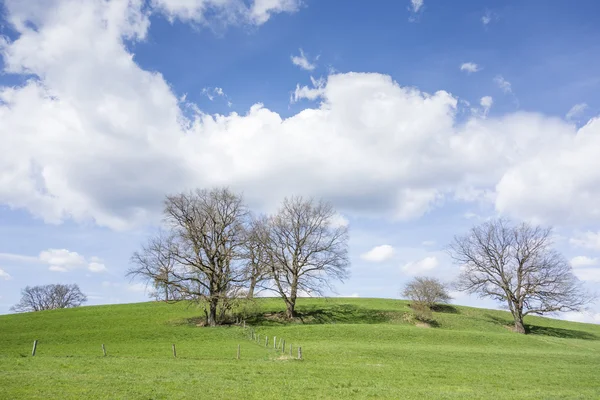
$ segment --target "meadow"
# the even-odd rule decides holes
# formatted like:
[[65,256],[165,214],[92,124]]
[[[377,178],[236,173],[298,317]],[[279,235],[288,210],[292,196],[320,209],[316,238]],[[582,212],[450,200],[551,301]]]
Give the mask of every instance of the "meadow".
[[[525,318],[531,333],[523,336],[509,330],[510,316],[507,312],[458,306],[447,306],[434,313],[435,322],[430,326],[418,325],[406,318],[410,310],[406,301],[386,299],[333,298],[329,299],[300,299],[298,309],[303,319],[288,324],[277,316],[283,311],[283,303],[277,299],[259,299],[246,307],[248,327],[226,326],[211,328],[196,326],[202,311],[195,306],[154,302],[119,305],[95,306],[0,316],[0,399],[60,398],[65,399],[150,399],[249,398],[266,399],[299,398],[506,399],[600,399],[600,326],[536,317]],[[293,357],[272,348],[273,335],[293,345]],[[262,337],[259,345],[248,338],[250,328]],[[33,339],[39,340],[36,355],[31,357]],[[298,346],[303,348],[303,360],[296,360]],[[177,358],[173,357],[171,345],[176,344]],[[103,356],[101,344],[106,344],[107,356]],[[264,345],[264,335],[269,336],[269,347]],[[236,359],[238,343],[242,358]]]

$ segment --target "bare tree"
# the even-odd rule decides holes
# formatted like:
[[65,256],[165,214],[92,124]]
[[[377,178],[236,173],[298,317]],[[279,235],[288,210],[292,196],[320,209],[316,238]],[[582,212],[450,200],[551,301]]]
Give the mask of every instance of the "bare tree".
[[266,255],[264,241],[261,240],[261,235],[264,235],[268,228],[268,219],[263,216],[257,218],[253,218],[248,229],[246,240],[244,244],[244,250],[243,257],[245,260],[245,265],[244,274],[247,285],[246,297],[249,299],[253,298],[257,289],[260,289],[261,283],[270,279],[270,270],[266,262]]
[[269,218],[268,229],[260,236],[264,245],[265,261],[269,268],[275,288],[286,304],[286,314],[289,319],[295,317],[295,307],[299,291],[321,295],[324,288],[331,288],[330,283],[332,279],[342,280],[347,277],[349,264],[347,247],[348,235],[347,227],[334,225],[335,210],[330,203],[299,197],[285,198],[277,214]]
[[87,301],[86,295],[82,293],[77,284],[49,284],[51,285],[33,286],[34,287],[27,286],[21,291],[22,297],[19,303],[12,307],[10,311],[19,312],[24,312],[48,310],[53,309],[78,307]]
[[158,239],[134,255],[132,261],[135,266],[127,273],[132,276],[140,276],[151,282],[159,282],[174,292],[181,298],[202,301],[205,305],[207,325],[213,326],[221,321],[229,299],[240,292],[239,287],[243,281],[243,245],[246,238],[247,209],[241,197],[224,187],[210,190],[201,190],[169,196],[165,200],[164,216],[166,224],[169,229],[168,240]]
[[571,266],[565,258],[552,247],[552,229],[526,224],[512,225],[508,220],[498,219],[473,227],[467,235],[455,237],[449,249],[450,255],[462,269],[457,285],[458,289],[485,297],[489,297],[506,304],[514,319],[514,330],[520,333],[526,333],[522,318],[530,314],[542,315],[546,313],[568,311],[579,311],[593,298],[585,292],[577,278],[573,275]]
[[406,284],[402,294],[416,303],[419,303],[431,309],[436,303],[447,303],[452,299],[447,290],[445,285],[442,282],[435,278],[425,277],[415,277],[413,280]]
[[132,263],[137,266],[129,270],[128,275],[134,278],[139,277],[151,284],[155,289],[150,295],[158,300],[163,300],[166,302],[180,300],[181,296],[180,292],[176,286],[171,284],[177,265],[175,255],[176,248],[173,235],[167,232],[160,231],[155,237],[151,237],[139,252],[135,252],[132,257]]

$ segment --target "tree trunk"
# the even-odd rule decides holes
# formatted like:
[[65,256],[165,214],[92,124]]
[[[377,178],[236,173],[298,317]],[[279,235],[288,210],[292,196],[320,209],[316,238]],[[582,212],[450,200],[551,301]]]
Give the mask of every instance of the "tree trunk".
[[523,317],[520,315],[515,315],[514,318],[514,328],[515,332],[523,334],[526,334],[526,332],[523,321]]
[[293,303],[291,300],[286,302],[286,316],[288,319],[292,319],[295,318],[296,314],[295,313],[295,299]]
[[218,300],[214,298],[211,298],[209,302],[209,310],[207,324],[210,326],[216,326],[217,324],[217,310]]
[[296,317],[295,309],[295,305],[297,297],[297,283],[295,279],[294,281],[291,288],[290,295],[286,302],[286,315],[288,319],[291,319]]
[[253,298],[256,284],[256,278],[252,277],[250,283],[250,284],[247,295],[247,299],[251,299]]

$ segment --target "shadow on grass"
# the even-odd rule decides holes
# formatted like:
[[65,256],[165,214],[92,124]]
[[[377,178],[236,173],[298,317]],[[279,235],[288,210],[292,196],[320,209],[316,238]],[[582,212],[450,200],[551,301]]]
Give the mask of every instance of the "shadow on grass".
[[367,309],[353,305],[345,304],[335,304],[337,305],[323,306],[298,307],[297,312],[297,318],[293,321],[286,319],[284,312],[262,313],[255,313],[246,317],[246,321],[253,325],[273,326],[282,325],[286,325],[291,323],[314,324],[333,324],[337,323],[350,324],[375,324],[388,322],[399,317],[399,312],[390,312]]
[[453,314],[459,314],[460,312],[457,308],[451,305],[445,304],[436,304],[430,309],[435,312]]
[[[594,334],[588,332],[577,330],[559,328],[538,326],[536,325],[524,324],[527,334],[548,336],[560,338],[591,340],[600,340],[600,337]],[[488,314],[484,316],[490,321],[496,324],[501,325],[507,328],[512,328],[514,322],[509,319],[502,318]]]
[[591,340],[600,340],[600,337],[594,334],[588,332],[577,330],[564,329],[560,328],[548,327],[544,327],[532,325],[524,325],[528,333],[534,335],[541,335],[562,338],[576,339]]

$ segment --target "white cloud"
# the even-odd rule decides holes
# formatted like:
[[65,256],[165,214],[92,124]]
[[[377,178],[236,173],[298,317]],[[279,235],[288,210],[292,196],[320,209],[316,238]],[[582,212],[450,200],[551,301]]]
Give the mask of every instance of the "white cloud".
[[432,240],[425,240],[427,241],[423,241],[422,244],[424,246],[430,246],[435,245],[436,242]]
[[92,272],[102,272],[106,271],[106,268],[99,258],[92,256],[88,262],[85,257],[75,252],[70,251],[66,249],[47,249],[49,250],[42,251],[39,256],[39,260],[44,263],[49,265],[49,270],[55,272],[66,272],[77,269],[86,268]]
[[[216,96],[223,97],[227,100],[228,97],[225,93],[222,88],[218,87],[210,88],[211,87],[206,87],[202,89],[201,93],[207,97],[210,101],[214,101],[214,100]],[[185,103],[185,98],[179,101],[181,101]],[[229,103],[231,102],[227,102],[230,107]]]
[[158,220],[163,195],[185,189],[225,184],[244,192],[249,203],[262,207],[293,193],[329,198],[345,216],[374,215],[406,220],[419,217],[449,200],[489,202],[499,212],[523,218],[539,218],[552,223],[576,221],[600,222],[600,167],[597,155],[600,147],[600,122],[593,120],[580,129],[560,119],[526,111],[490,118],[474,115],[457,123],[457,98],[442,90],[430,94],[398,84],[390,76],[374,73],[333,74],[325,79],[312,79],[312,86],[297,87],[292,99],[319,99],[319,103],[286,118],[258,103],[243,114],[208,115],[173,92],[161,74],[141,70],[123,40],[143,40],[150,22],[140,2],[54,2],[51,7],[32,7],[30,2],[6,1],[6,14],[20,36],[0,49],[8,73],[25,74],[30,80],[18,87],[0,87],[0,141],[11,150],[0,157],[0,203],[28,211],[51,223],[91,221],[113,229],[126,229]]
[[39,257],[20,255],[21,254],[5,253],[0,253],[0,259],[16,262],[20,262],[33,263],[39,262]]
[[483,114],[486,115],[487,115],[490,109],[493,104],[493,98],[490,96],[485,96],[480,99],[480,105],[483,109]]
[[598,264],[598,258],[593,258],[585,256],[576,256],[570,260],[570,263],[573,268],[583,267],[588,266],[593,266]]
[[254,1],[250,9],[250,17],[253,22],[258,25],[265,23],[269,19],[272,14],[283,13],[283,12],[292,13],[298,11],[301,4],[301,0],[254,0]]
[[436,256],[431,256],[415,262],[410,262],[401,267],[402,271],[403,271],[409,275],[416,275],[427,274],[432,270],[438,267],[439,262]]
[[596,232],[588,231],[586,232],[577,234],[577,235],[569,240],[570,244],[574,246],[579,247],[600,251],[600,231]]
[[314,70],[316,68],[316,64],[309,61],[307,57],[304,53],[302,49],[299,49],[300,55],[298,56],[291,56],[291,60],[293,64],[305,70],[310,71]]
[[494,79],[494,81],[499,88],[505,93],[507,94],[511,94],[512,92],[512,86],[510,82],[504,79],[505,78],[501,75],[497,75]]
[[410,0],[410,9],[415,13],[419,12],[419,10],[423,7],[424,3],[424,0]]
[[470,74],[470,73],[474,73],[480,71],[481,69],[476,63],[470,62],[465,63],[461,64],[460,69],[462,71],[464,71]]
[[91,262],[90,264],[89,262],[88,269],[92,272],[103,272],[107,270],[105,265],[103,263],[95,262]]
[[349,219],[342,215],[343,214],[336,213],[331,220],[331,225],[334,227],[345,227],[349,225]]
[[5,280],[10,280],[11,278],[10,274],[9,274],[5,271],[2,269],[0,269],[0,279]]
[[578,103],[580,104],[576,104],[567,112],[566,117],[567,120],[572,120],[576,118],[576,117],[580,117],[588,107],[589,106],[585,103]]
[[395,252],[393,247],[390,245],[381,245],[373,248],[367,252],[361,255],[361,258],[366,261],[373,262],[381,262],[389,260],[393,257]]
[[[286,12],[291,13],[297,11],[300,5],[300,0],[252,0],[249,5],[242,0],[152,0],[152,5],[159,11],[164,13],[170,20],[179,19],[185,22],[193,22],[198,24],[210,26],[219,25],[223,26],[244,24],[261,25],[268,21],[273,14]],[[211,18],[206,18],[208,14]]]
[[311,100],[315,100],[325,95],[325,89],[326,81],[323,79],[316,79],[311,76],[310,79],[313,87],[303,86],[301,87],[298,83],[295,90],[291,95],[290,102],[293,103],[303,99]]
[[49,249],[40,253],[39,258],[41,261],[49,265],[49,270],[59,272],[63,272],[85,266],[86,262],[84,257],[75,252],[64,249]]
[[486,27],[492,22],[498,19],[498,17],[496,14],[489,10],[486,10],[486,11],[482,17],[481,16],[481,21],[485,28]]

